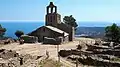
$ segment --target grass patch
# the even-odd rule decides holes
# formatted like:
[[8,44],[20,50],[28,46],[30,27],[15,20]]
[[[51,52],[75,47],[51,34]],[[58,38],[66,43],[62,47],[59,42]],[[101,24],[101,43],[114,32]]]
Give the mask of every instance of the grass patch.
[[5,45],[1,44],[0,43],[0,47],[3,47]]
[[115,57],[117,58],[112,58],[111,61],[116,61],[120,62],[120,58]]
[[39,67],[61,67],[63,65],[59,62],[55,61],[51,59],[44,59],[46,60],[41,60],[39,63]]

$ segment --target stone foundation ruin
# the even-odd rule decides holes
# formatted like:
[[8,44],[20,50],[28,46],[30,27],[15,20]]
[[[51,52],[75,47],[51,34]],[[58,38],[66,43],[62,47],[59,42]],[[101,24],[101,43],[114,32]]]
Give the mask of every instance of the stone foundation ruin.
[[[120,48],[119,50],[120,46],[120,45],[116,43],[113,43],[113,45],[111,48],[110,43],[105,43],[99,44],[101,43],[96,43],[93,45],[86,44],[87,48],[86,50],[79,50],[81,49],[80,44],[78,47],[77,45],[77,49],[66,50],[61,50],[59,51],[59,55],[64,58],[68,58],[66,59],[69,60],[73,63],[78,64],[75,62],[77,62],[76,60],[80,61],[78,63],[89,66],[96,66],[105,67],[107,66],[110,67],[108,66],[113,67],[119,67],[120,65],[120,59],[119,61],[120,57]],[[79,48],[80,46],[80,49],[78,49]]]
[[[0,67],[29,67],[27,66],[31,67],[33,67],[28,65],[33,65],[32,62],[33,62],[40,58],[39,56],[39,58],[36,56],[37,57],[33,56],[32,56],[28,54],[23,55],[18,53],[15,51],[3,49],[0,49]],[[33,64],[35,65],[33,66],[37,66],[37,62]]]

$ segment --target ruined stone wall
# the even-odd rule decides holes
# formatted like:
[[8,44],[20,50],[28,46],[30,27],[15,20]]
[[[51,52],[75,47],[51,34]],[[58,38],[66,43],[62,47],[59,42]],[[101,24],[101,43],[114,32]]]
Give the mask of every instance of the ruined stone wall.
[[[32,62],[36,60],[38,58],[33,56],[32,56],[28,54],[23,55],[19,54],[14,51],[10,50],[0,49],[0,67],[30,67],[26,64],[30,64],[29,65],[33,63]],[[34,66],[36,65],[35,63]],[[30,63],[30,62],[31,62],[32,63]],[[26,65],[28,66],[25,66]]]

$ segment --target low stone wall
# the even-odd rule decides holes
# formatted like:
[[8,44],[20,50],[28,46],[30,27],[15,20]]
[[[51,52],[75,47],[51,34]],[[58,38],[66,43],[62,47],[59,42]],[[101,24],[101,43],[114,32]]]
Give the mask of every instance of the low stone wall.
[[38,42],[38,38],[34,36],[22,35],[24,36],[19,37],[24,40],[24,43],[37,43]]
[[[104,66],[102,67],[106,66],[105,67],[109,65],[115,67],[113,66],[118,66],[119,67],[120,65],[120,63],[115,61],[114,63],[114,61],[110,61],[110,59],[112,58],[108,57],[112,55],[104,55],[107,54],[107,53],[102,53],[104,54],[100,53],[96,54],[91,52],[76,50],[60,50],[59,55],[62,57],[64,57],[68,59],[71,59],[73,63],[75,60],[75,63],[78,58],[78,61],[84,65],[98,66]],[[112,51],[108,52],[109,53],[112,53],[110,52]]]
[[43,41],[43,44],[51,44],[56,45],[61,44],[61,42],[60,38],[51,38],[45,37]]
[[78,61],[78,63],[83,63],[81,64],[90,66],[101,67],[119,67],[120,65],[120,63],[111,62],[107,61],[101,61],[94,59],[90,57],[85,58],[79,57],[80,58],[74,57],[68,57],[68,59],[72,59],[71,60],[76,62],[77,59]]
[[0,40],[0,44],[2,45],[11,44],[9,43],[14,43],[16,41],[13,39],[10,38],[6,39]]

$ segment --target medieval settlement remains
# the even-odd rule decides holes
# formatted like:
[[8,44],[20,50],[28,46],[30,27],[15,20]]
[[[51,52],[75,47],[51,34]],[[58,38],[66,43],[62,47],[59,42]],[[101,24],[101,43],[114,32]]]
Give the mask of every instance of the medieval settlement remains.
[[[57,13],[57,7],[52,3],[54,2],[50,2],[49,6],[47,6],[47,9],[45,18],[45,26],[40,27],[37,29],[26,35],[23,35],[19,38],[23,40],[19,40],[13,41],[15,40],[11,39],[0,40],[0,67],[83,67],[81,66],[90,67],[113,67],[120,67],[120,44],[116,42],[105,41],[105,40],[97,38],[86,38],[78,37],[74,38],[74,27],[68,25],[63,22],[61,22],[61,15]],[[58,44],[62,44],[63,45],[58,45]],[[45,44],[49,44],[48,46]],[[2,30],[0,31],[5,31],[3,30]],[[53,45],[49,45],[51,44],[53,44]],[[35,42],[40,42],[38,43]]]

